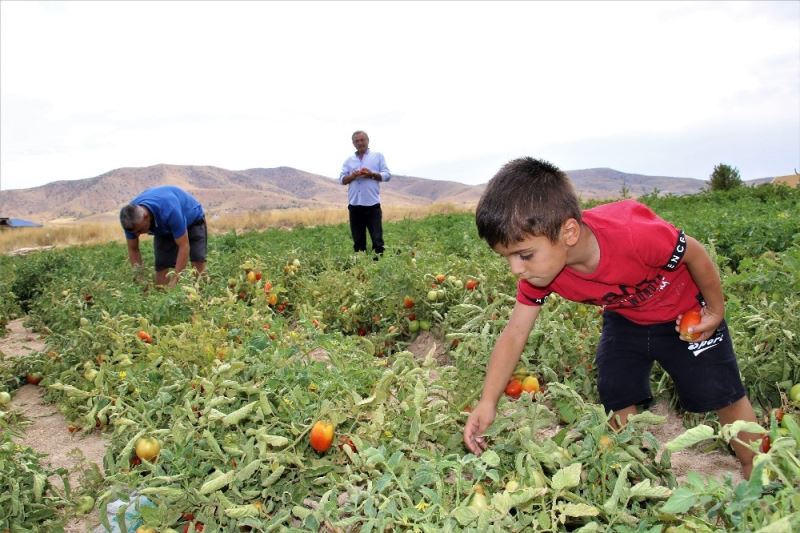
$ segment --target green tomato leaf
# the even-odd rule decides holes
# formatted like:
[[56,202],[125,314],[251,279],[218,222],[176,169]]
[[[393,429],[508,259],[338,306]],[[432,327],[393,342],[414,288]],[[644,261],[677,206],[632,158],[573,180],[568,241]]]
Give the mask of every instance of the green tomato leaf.
[[666,449],[673,453],[682,450],[700,442],[714,438],[714,430],[710,426],[704,425],[699,425],[686,431],[665,445]]
[[696,496],[691,489],[684,487],[680,487],[674,491],[672,495],[664,504],[661,508],[661,512],[672,514],[683,514],[690,510],[697,502]]
[[497,467],[500,463],[500,457],[495,451],[491,450],[486,450],[480,455],[480,459],[487,465],[493,467]]
[[[554,474],[551,483],[552,489],[556,491],[564,489],[573,488],[578,486],[580,482],[580,478],[582,467],[581,463],[574,463],[558,471]],[[572,516],[580,516],[578,515],[569,515]]]

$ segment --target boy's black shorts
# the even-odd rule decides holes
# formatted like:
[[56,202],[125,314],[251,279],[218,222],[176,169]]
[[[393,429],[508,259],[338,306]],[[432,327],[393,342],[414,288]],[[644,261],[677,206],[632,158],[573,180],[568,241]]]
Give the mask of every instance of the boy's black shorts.
[[682,406],[686,411],[702,413],[726,407],[745,396],[745,390],[742,383],[731,339],[725,321],[721,323],[714,336],[700,343],[681,341],[674,322],[645,326],[636,324],[616,313],[606,311],[603,316],[604,322],[596,357],[598,372],[598,387],[601,399],[606,409],[612,411],[619,410],[632,405],[639,405],[651,402],[650,375],[653,362],[657,361],[673,379]]
[[[176,264],[178,248],[174,238],[170,235],[154,235],[154,242],[155,266],[156,271],[167,269],[174,268]],[[207,227],[204,218],[199,221],[191,225],[187,229],[190,246],[190,261],[195,262],[205,262],[207,254]]]

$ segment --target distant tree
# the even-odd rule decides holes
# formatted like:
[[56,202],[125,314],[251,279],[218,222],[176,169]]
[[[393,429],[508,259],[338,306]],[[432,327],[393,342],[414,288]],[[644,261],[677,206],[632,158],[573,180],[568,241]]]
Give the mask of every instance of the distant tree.
[[736,167],[734,167],[721,163],[715,166],[708,182],[711,191],[720,190],[729,190],[738,187],[742,185],[742,180],[739,171]]
[[626,199],[630,198],[630,193],[631,191],[627,184],[627,183],[624,179],[620,190],[620,194],[622,199]]

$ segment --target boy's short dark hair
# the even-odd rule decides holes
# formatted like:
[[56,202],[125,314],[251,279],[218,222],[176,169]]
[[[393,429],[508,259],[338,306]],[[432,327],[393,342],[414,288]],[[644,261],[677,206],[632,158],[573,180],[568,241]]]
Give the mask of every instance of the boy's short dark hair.
[[572,184],[567,175],[557,167],[546,161],[529,157],[524,157],[507,162],[489,182],[479,201],[476,211],[476,222],[479,236],[493,248],[498,244],[507,245],[523,240],[527,235],[545,236],[552,242],[557,242],[563,222],[570,218],[581,220],[580,204]]

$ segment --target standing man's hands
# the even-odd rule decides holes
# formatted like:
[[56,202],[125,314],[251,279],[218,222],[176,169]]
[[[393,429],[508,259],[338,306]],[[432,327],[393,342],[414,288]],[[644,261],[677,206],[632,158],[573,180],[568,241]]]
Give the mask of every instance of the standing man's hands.
[[466,446],[472,453],[478,456],[489,447],[482,433],[491,425],[496,416],[496,407],[489,402],[481,401],[470,414],[465,425],[463,439]]
[[382,181],[381,175],[370,170],[366,168],[361,168],[354,171],[343,180],[343,184],[346,184],[360,178],[372,179],[376,181]]

